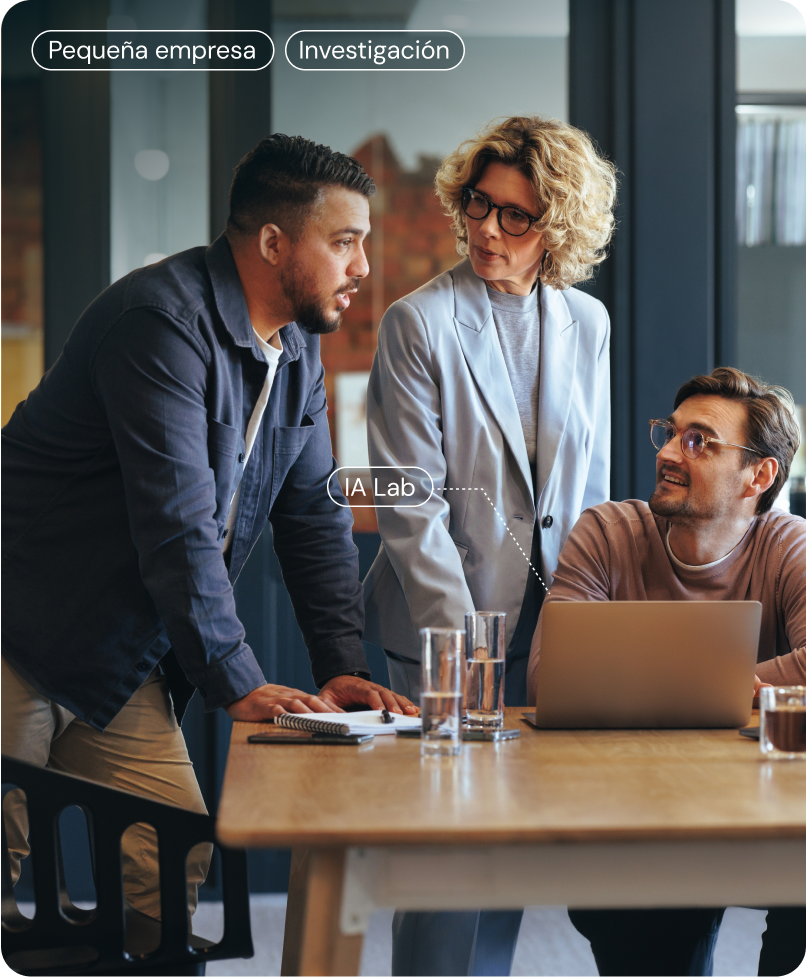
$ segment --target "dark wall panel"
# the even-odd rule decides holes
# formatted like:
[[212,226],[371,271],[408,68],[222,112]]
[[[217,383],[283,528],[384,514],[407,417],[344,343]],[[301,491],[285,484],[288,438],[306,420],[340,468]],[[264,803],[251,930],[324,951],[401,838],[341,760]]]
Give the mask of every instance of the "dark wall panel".
[[[224,229],[228,212],[228,195],[234,167],[246,152],[271,132],[271,68],[260,71],[210,72],[210,233],[213,241]],[[216,30],[259,29],[271,36],[272,9],[271,0],[209,0],[208,13],[209,27]],[[275,51],[275,58],[285,56]]]
[[675,391],[689,376],[735,360],[735,262],[734,197],[735,175],[735,45],[733,0],[681,0],[671,5],[642,0],[570,0],[571,28],[569,47],[570,121],[588,131],[620,170],[618,224],[611,255],[588,290],[607,305],[612,319],[613,460],[612,497],[648,497],[654,485],[654,453],[648,438],[647,419],[670,412]]
[[[75,322],[87,305],[110,283],[110,155],[109,76],[107,72],[43,72],[43,203],[45,368],[56,360]],[[44,28],[105,28],[109,10],[108,0],[75,0],[68,4],[53,1],[42,4]]]
[[714,225],[714,169],[715,119],[713,89],[713,4],[697,0],[681,0],[674,4],[636,3],[634,25],[635,74],[633,192],[632,228],[636,244],[633,266],[635,332],[634,367],[636,397],[632,436],[637,446],[635,484],[640,497],[646,498],[654,483],[654,452],[647,436],[647,418],[669,414],[675,393],[682,382],[695,373],[709,372],[715,366],[714,321],[715,252]]

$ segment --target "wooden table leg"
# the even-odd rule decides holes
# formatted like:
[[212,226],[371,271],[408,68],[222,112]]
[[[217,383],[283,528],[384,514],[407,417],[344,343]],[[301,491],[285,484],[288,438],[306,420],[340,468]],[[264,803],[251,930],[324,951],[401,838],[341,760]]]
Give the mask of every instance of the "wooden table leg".
[[307,891],[307,880],[310,848],[294,848],[292,852],[284,935],[281,971],[282,977],[296,977],[301,973],[300,968],[305,902]]
[[281,974],[285,977],[345,977],[358,974],[363,940],[363,935],[344,936],[340,928],[340,919],[345,856],[344,849],[307,849],[293,849],[286,919]]

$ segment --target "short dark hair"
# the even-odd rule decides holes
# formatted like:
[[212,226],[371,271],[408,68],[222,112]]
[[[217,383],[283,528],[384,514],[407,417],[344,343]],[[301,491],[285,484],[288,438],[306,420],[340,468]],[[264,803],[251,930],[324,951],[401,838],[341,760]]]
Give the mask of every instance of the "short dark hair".
[[357,160],[300,136],[289,136],[277,133],[263,139],[237,164],[230,190],[227,236],[254,236],[266,223],[275,223],[293,238],[297,238],[324,188],[343,187],[369,198],[375,193],[375,184]]
[[719,367],[709,375],[694,376],[678,390],[674,403],[675,411],[684,400],[696,395],[715,395],[740,402],[745,406],[746,420],[745,445],[759,453],[743,451],[744,468],[758,461],[759,456],[775,458],[778,463],[778,472],[772,486],[759,497],[755,513],[761,514],[770,510],[781,489],[789,477],[790,466],[800,443],[800,432],[795,418],[794,401],[789,391],[782,387],[768,384],[735,368]]

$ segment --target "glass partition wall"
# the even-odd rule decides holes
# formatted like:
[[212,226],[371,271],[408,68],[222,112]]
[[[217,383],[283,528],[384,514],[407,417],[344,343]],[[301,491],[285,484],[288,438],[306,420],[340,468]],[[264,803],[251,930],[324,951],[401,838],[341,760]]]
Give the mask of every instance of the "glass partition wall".
[[[787,387],[795,398],[802,439],[806,430],[806,96],[802,107],[752,104],[738,106],[737,171],[738,302],[738,351],[741,368]],[[806,444],[802,444],[793,465],[789,481],[778,500],[779,506],[806,517]]]
[[0,408],[0,424],[6,424],[17,405],[39,381],[43,371],[44,355],[43,310],[42,169],[42,91],[34,65],[13,50],[14,32],[9,26],[9,41],[4,35],[2,101],[2,401]]
[[737,115],[737,198],[736,202],[738,265],[737,366],[766,380],[787,387],[795,398],[802,440],[789,480],[776,505],[806,517],[806,364],[806,19],[797,7],[782,0],[738,0],[737,9],[738,76]]
[[[202,72],[151,72],[119,71],[110,73],[110,277],[113,282],[133,270],[180,251],[209,242],[208,193],[209,148],[208,128],[208,76]],[[206,0],[173,0],[170,5],[156,4],[151,0],[111,0],[108,27],[118,30],[171,28],[182,29],[204,29],[207,25]]]

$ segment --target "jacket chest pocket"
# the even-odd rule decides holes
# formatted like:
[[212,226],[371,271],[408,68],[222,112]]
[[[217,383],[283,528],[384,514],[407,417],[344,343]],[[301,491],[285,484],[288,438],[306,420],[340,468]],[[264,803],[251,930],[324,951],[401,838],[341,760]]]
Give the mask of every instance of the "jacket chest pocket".
[[272,469],[272,480],[270,509],[289,471],[305,447],[315,428],[315,423],[311,417],[305,414],[300,427],[279,427],[275,429],[274,434]]
[[215,519],[220,525],[226,521],[233,493],[242,476],[245,448],[245,442],[240,431],[236,428],[208,418],[208,463],[214,474],[216,506],[215,511]]

